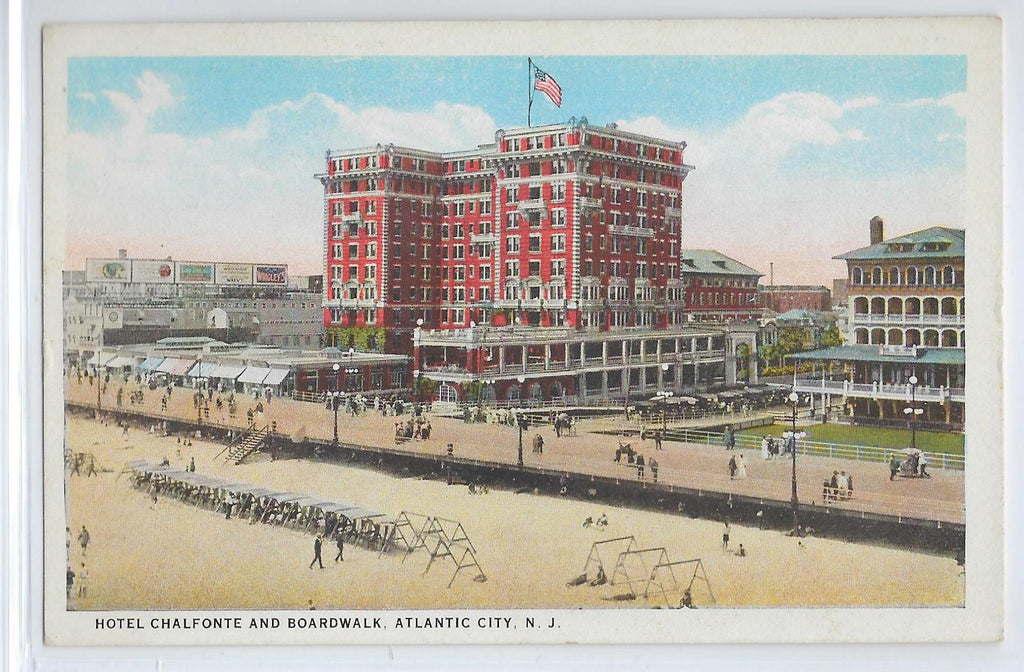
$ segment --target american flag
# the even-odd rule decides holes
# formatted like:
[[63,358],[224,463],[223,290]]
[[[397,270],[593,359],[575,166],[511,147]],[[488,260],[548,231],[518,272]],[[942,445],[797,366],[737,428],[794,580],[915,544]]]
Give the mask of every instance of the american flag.
[[556,106],[560,107],[562,100],[562,92],[561,88],[555,79],[550,75],[542,71],[538,68],[535,68],[535,89],[545,94]]

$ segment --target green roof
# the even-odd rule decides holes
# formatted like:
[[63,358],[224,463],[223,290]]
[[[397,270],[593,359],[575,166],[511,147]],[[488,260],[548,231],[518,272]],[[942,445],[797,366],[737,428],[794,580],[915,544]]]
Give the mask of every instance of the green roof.
[[965,350],[961,348],[917,348],[917,357],[910,355],[892,355],[880,354],[880,349],[878,345],[844,345],[840,346],[797,353],[788,356],[787,359],[814,361],[837,361],[933,364],[956,365],[964,366],[965,362]]
[[835,259],[852,260],[871,260],[963,257],[965,253],[965,230],[944,227],[933,227],[883,241],[879,243],[834,256]]
[[762,273],[731,258],[715,250],[703,249],[695,249],[691,250],[682,250],[678,256],[681,262],[680,269],[682,273],[718,274],[752,276],[762,277]]

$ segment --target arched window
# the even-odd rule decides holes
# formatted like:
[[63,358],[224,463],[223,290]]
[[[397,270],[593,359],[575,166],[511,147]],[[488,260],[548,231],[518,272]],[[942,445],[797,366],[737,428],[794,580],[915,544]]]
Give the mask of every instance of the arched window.
[[934,267],[930,266],[924,267],[923,279],[921,284],[926,285],[932,285],[936,284],[936,276]]
[[883,285],[883,273],[881,267],[875,266],[872,271],[872,285]]
[[900,272],[899,268],[895,267],[891,267],[889,271],[889,285],[900,285]]
[[854,313],[859,314],[866,314],[869,312],[869,308],[868,299],[865,297],[856,297],[854,300]]
[[951,266],[947,266],[943,268],[942,275],[942,284],[947,285],[951,285],[955,284],[955,274],[954,270]]
[[918,285],[918,269],[913,266],[907,268],[906,273],[906,285]]
[[863,284],[863,270],[859,267],[854,267],[852,271],[852,284],[859,285]]

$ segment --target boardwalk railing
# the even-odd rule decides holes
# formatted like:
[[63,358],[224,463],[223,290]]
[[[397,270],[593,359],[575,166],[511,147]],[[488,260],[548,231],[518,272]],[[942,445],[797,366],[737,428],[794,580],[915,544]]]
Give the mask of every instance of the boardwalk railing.
[[[902,459],[903,454],[900,449],[808,440],[800,440],[797,444],[797,454],[842,459],[878,462],[887,462],[894,453]],[[724,445],[724,433],[696,430],[668,429],[665,434],[666,440],[718,446]],[[929,467],[964,471],[964,456],[927,451]],[[735,439],[737,448],[760,450],[762,439],[757,436],[736,434]]]

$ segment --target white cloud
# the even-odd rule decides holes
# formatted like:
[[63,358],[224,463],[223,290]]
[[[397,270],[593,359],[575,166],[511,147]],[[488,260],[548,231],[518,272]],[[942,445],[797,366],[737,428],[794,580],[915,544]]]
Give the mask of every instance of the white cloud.
[[808,146],[835,147],[836,161],[842,161],[843,143],[868,141],[862,128],[843,129],[842,118],[848,110],[868,107],[878,99],[857,98],[842,104],[817,93],[790,93],[754,105],[745,116],[732,125],[705,137],[671,127],[653,116],[620,123],[621,128],[689,142],[684,159],[697,167],[687,178],[683,188],[684,246],[698,248],[713,247],[766,273],[774,261],[776,283],[818,284],[843,275],[843,264],[832,260],[832,256],[867,244],[867,222],[875,215],[882,215],[893,235],[940,224],[963,227],[963,173],[933,170],[894,176],[840,176],[782,169],[784,161],[796,148]]
[[96,102],[96,97],[94,93],[90,92],[79,92],[75,97],[79,99],[85,100],[91,102]]
[[297,101],[287,101],[255,111],[243,127],[227,129],[199,137],[154,132],[149,123],[154,114],[180,102],[166,84],[148,72],[138,79],[138,91],[131,96],[121,92],[103,92],[121,113],[122,125],[115,131],[69,135],[70,213],[68,239],[75,244],[73,263],[78,267],[86,256],[103,256],[123,246],[133,255],[173,255],[177,258],[285,261],[293,264],[293,272],[319,273],[322,262],[322,188],[312,175],[324,171],[324,151],[387,142],[437,150],[465,149],[492,140],[496,122],[479,108],[442,103],[422,111],[398,111],[385,108],[354,110],[322,94],[311,94]]
[[127,135],[138,135],[148,128],[150,119],[158,110],[175,106],[180,101],[171,93],[170,85],[151,71],[145,71],[136,79],[137,95],[133,96],[119,91],[104,90],[103,94],[120,113],[125,123],[124,130]]
[[903,107],[946,107],[954,111],[958,116],[966,118],[968,101],[966,92],[957,92],[941,98],[922,98],[899,104]]
[[876,97],[861,97],[849,100],[842,104],[842,108],[845,110],[853,110],[868,107],[877,106],[881,101]]

